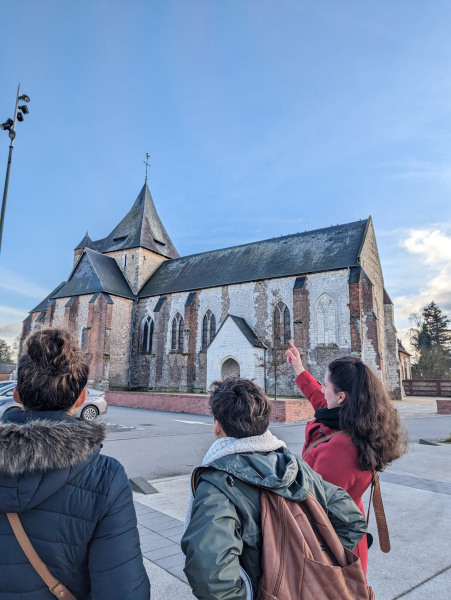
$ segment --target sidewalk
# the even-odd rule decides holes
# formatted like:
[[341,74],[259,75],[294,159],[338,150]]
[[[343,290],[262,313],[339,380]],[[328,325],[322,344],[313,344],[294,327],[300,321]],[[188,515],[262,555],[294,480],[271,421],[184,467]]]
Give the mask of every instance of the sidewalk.
[[[451,445],[425,446],[413,444],[410,452],[381,475],[381,488],[390,532],[392,549],[389,554],[383,554],[379,548],[376,535],[374,544],[369,553],[368,583],[374,587],[377,600],[423,600],[451,598],[451,483]],[[193,596],[183,574],[184,558],[179,546],[190,486],[189,475],[150,482],[160,493],[147,496],[134,493],[145,563],[152,585],[152,600],[192,600]],[[370,530],[376,534],[374,517],[370,517]]]

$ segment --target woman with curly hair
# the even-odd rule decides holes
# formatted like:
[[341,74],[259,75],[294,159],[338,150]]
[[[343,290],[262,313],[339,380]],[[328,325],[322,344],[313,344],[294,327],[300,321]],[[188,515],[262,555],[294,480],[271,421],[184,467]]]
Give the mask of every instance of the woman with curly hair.
[[[362,496],[372,482],[374,471],[381,471],[405,452],[406,440],[397,411],[393,408],[389,395],[375,373],[357,357],[350,356],[337,359],[330,363],[322,386],[304,367],[298,350],[290,340],[290,347],[286,352],[287,362],[292,364],[296,377],[296,383],[315,409],[315,418],[307,424],[303,456],[306,462],[327,481],[345,489],[364,515]],[[367,569],[368,545],[366,535],[358,545],[355,551],[360,558],[365,574]]]
[[[0,599],[19,598],[42,600],[52,597],[49,588],[51,584],[55,596],[67,598],[58,582],[62,583],[77,600],[149,600],[150,588],[141,553],[131,487],[123,467],[118,461],[101,453],[101,444],[105,437],[105,425],[99,422],[87,423],[78,421],[71,414],[85,402],[89,364],[72,334],[64,329],[46,328],[31,334],[26,341],[24,353],[19,360],[17,385],[13,397],[24,408],[7,412],[0,423]],[[46,579],[57,578],[50,584],[45,583],[32,556],[20,540],[20,524],[39,557],[50,571]],[[15,537],[12,527],[18,530],[19,538]]]

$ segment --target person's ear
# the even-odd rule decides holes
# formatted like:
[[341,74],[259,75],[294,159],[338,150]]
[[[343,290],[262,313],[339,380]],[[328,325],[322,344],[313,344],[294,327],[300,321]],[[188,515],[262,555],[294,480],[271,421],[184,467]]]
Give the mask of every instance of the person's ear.
[[215,418],[214,421],[214,434],[216,439],[223,438],[221,437],[226,437],[226,435],[223,430],[222,427],[219,422]]
[[86,388],[84,388],[81,393],[76,402],[73,408],[76,409],[80,408],[85,402],[87,397],[88,392]]
[[13,390],[13,398],[15,402],[21,404],[23,407],[23,404],[20,399],[17,387],[16,385]]
[[343,404],[346,399],[346,393],[344,392],[339,392],[338,397],[338,404],[341,405]]

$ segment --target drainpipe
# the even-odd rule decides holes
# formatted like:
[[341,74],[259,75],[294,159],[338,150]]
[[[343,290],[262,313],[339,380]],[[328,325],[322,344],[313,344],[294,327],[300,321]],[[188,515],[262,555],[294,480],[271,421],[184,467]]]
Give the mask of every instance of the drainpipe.
[[267,383],[266,364],[266,355],[267,349],[265,346],[264,351],[264,390],[266,394],[267,392]]

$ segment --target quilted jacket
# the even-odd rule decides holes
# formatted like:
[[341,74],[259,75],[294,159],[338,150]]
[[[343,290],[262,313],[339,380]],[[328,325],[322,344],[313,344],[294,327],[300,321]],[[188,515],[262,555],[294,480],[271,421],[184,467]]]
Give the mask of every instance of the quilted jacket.
[[82,423],[62,412],[36,412],[16,410],[6,414],[0,424],[0,600],[50,600],[54,597],[31,565],[17,542],[5,514],[9,512],[17,512],[24,528],[38,554],[53,574],[80,600],[146,600],[150,598],[150,586],[141,555],[136,518],[130,485],[122,465],[115,459],[100,454],[101,443],[105,436],[104,425],[99,423]]

